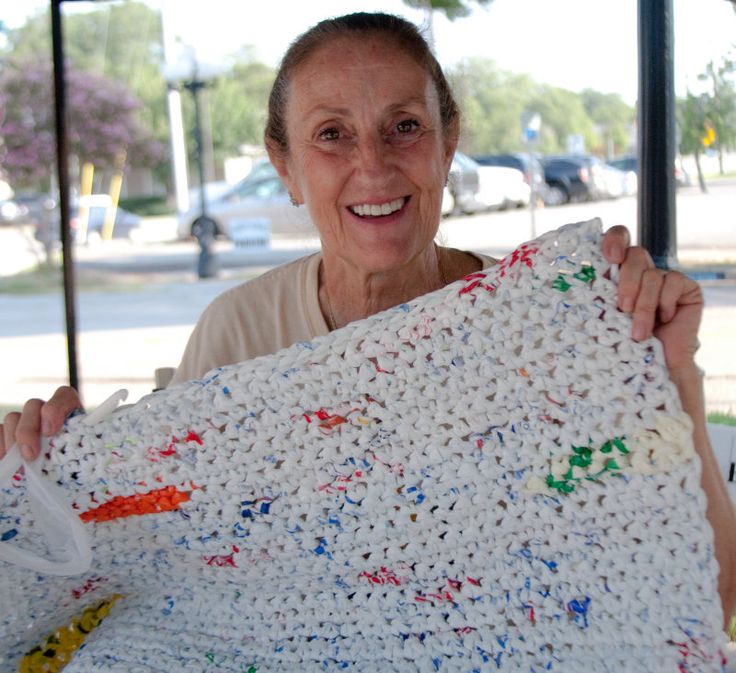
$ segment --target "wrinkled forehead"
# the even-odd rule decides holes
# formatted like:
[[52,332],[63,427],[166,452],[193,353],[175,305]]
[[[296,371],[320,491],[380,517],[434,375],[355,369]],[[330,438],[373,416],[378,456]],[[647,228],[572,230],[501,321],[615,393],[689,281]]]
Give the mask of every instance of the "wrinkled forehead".
[[306,105],[318,104],[328,105],[355,93],[356,88],[367,94],[380,95],[388,91],[401,91],[413,99],[421,98],[439,113],[439,98],[436,87],[425,64],[406,46],[393,36],[370,34],[357,34],[337,37],[317,47],[298,65],[294,68],[289,79],[287,103],[287,116]]

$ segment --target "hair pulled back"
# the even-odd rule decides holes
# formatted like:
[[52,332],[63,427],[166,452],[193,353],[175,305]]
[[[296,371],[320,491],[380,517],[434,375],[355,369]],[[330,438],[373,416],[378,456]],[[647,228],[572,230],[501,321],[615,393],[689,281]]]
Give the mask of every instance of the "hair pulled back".
[[285,117],[289,84],[294,73],[318,48],[340,37],[359,37],[380,36],[391,40],[417,61],[428,73],[437,90],[443,131],[448,135],[459,120],[459,110],[443,72],[428,44],[414,24],[400,17],[391,14],[359,12],[321,21],[297,38],[290,46],[282,60],[269,97],[268,116],[264,134],[266,144],[270,149],[286,154],[289,147],[286,129]]

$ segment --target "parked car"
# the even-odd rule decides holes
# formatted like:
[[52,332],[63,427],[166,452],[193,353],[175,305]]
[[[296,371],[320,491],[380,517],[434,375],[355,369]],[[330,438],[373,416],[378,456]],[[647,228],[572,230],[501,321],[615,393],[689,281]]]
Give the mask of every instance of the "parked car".
[[[243,224],[250,222],[267,223],[269,231],[276,234],[300,236],[316,236],[316,231],[304,208],[296,209],[291,205],[287,189],[273,167],[269,165],[259,164],[247,176],[207,204],[206,212],[208,217],[214,221],[216,229],[215,235],[233,239],[234,230],[242,231]],[[178,234],[180,238],[187,238],[193,235],[192,225],[202,212],[196,203],[190,210],[179,218]]]
[[443,193],[442,215],[458,215],[462,213],[470,214],[485,209],[484,204],[478,200],[478,194],[480,187],[480,178],[478,170],[478,164],[465,154],[456,151],[453,159],[448,177],[448,183]]
[[584,201],[595,200],[606,197],[608,193],[601,161],[589,155],[559,155],[544,157],[542,160],[547,188],[545,203],[552,206],[564,204],[573,201]]
[[[612,159],[608,163],[617,168],[633,174],[637,177],[637,185],[638,183],[638,162],[637,157],[632,155]],[[676,163],[674,169],[675,182],[678,187],[690,185],[690,179],[686,172]]]
[[[637,193],[638,189],[638,180],[636,168],[636,160],[634,157],[633,162],[633,169],[628,161],[623,162],[619,160],[611,160],[603,164],[607,171],[613,170],[620,172],[619,178],[621,182],[621,191],[623,196],[633,195]],[[609,173],[609,181],[613,176],[618,175],[615,173]]]
[[541,163],[537,157],[528,153],[508,153],[504,154],[492,154],[478,155],[473,157],[476,162],[482,166],[495,166],[513,168],[521,171],[527,184],[532,188],[539,199],[544,200],[546,192],[547,186],[544,175],[544,169]]
[[604,192],[603,197],[614,199],[622,197],[628,193],[627,173],[605,162],[601,162],[600,166],[602,173],[604,188]]
[[[102,240],[105,221],[106,216],[113,206],[111,197],[106,194],[93,194],[80,197],[70,207],[70,229],[73,242],[80,244],[92,245]],[[141,222],[141,217],[118,206],[115,210],[112,232],[112,238],[131,238],[133,231],[139,229]],[[60,238],[59,216],[58,209],[54,209],[50,217],[39,219],[36,223],[35,238],[47,245],[57,244]]]
[[531,191],[529,184],[525,181],[524,174],[518,169],[499,166],[487,166],[479,165],[478,169],[480,181],[479,191],[477,197],[489,210],[500,210],[513,207],[522,207],[529,204]]
[[27,210],[23,205],[18,203],[15,199],[0,200],[0,226],[7,226],[24,223],[27,214]]
[[53,216],[55,210],[57,205],[56,199],[47,193],[39,192],[20,192],[15,194],[14,200],[26,210],[26,218],[29,223],[36,224]]

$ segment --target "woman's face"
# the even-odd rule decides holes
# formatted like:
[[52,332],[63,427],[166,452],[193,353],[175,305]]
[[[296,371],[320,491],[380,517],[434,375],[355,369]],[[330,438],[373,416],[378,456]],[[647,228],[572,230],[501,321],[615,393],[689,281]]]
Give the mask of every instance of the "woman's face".
[[290,83],[286,108],[286,126],[289,148],[286,158],[271,156],[294,197],[305,203],[321,236],[325,258],[337,256],[360,272],[372,273],[401,268],[431,245],[439,224],[442,193],[456,143],[455,134],[443,133],[436,87],[424,69],[388,39],[376,38],[341,38],[319,48],[295,72]]

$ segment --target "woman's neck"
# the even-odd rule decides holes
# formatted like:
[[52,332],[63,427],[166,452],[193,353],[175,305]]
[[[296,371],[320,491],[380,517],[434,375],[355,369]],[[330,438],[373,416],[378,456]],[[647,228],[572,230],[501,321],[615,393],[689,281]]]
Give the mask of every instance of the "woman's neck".
[[319,299],[323,314],[330,330],[336,329],[356,320],[362,319],[440,288],[461,277],[479,269],[482,265],[478,259],[469,254],[432,245],[420,256],[404,267],[387,272],[363,273],[339,259],[323,256],[319,274]]

